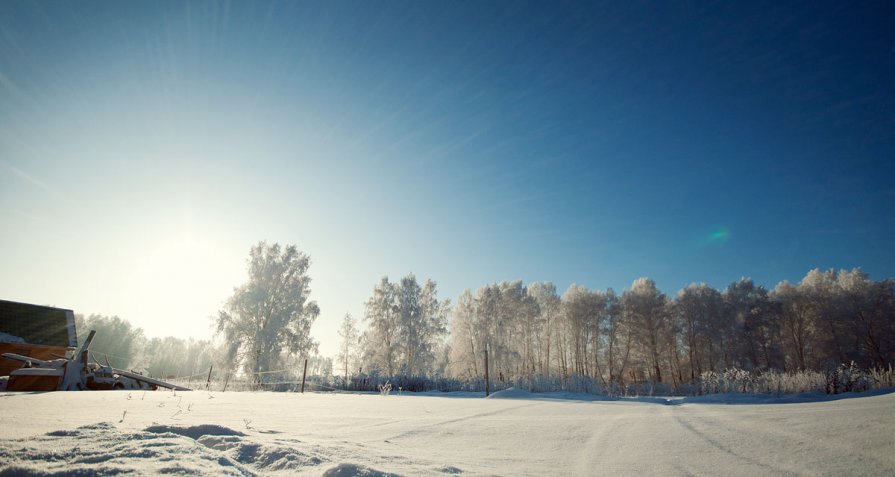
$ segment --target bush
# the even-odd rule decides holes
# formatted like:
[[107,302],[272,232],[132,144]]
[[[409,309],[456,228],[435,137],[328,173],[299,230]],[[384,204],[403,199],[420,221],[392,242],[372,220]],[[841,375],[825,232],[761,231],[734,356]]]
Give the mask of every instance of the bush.
[[853,362],[824,372],[806,370],[795,372],[763,371],[748,371],[734,368],[719,372],[703,372],[699,379],[699,394],[740,393],[787,394],[810,392],[823,392],[829,394],[837,394],[845,392],[860,392],[892,386],[895,382],[895,375],[890,365],[888,369],[863,370]]

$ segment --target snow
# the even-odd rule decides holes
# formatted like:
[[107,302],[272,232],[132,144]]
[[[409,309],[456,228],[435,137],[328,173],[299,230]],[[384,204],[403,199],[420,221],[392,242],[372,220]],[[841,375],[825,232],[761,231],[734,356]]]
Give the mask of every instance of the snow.
[[174,473],[201,475],[271,475],[380,476],[389,475],[776,475],[799,474],[834,475],[886,475],[895,467],[895,393],[888,390],[829,399],[823,395],[771,396],[724,395],[692,398],[609,398],[569,393],[532,394],[520,389],[507,389],[482,400],[480,393],[431,393],[424,395],[241,393],[109,391],[101,392],[0,393],[0,475],[103,475],[127,472],[143,475]]
[[0,332],[0,343],[24,343],[26,342],[23,338],[9,334],[4,332]]
[[534,396],[532,393],[519,389],[512,387],[493,393],[488,396],[489,399],[530,399]]

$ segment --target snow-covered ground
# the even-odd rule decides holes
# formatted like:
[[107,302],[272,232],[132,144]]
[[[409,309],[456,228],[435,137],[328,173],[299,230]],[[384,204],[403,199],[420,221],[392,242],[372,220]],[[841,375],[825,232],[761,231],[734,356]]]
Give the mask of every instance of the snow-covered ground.
[[881,393],[830,400],[818,394],[785,399],[725,396],[699,399],[644,399],[602,400],[571,394],[536,395],[510,390],[486,400],[469,394],[417,395],[242,393],[108,391],[100,392],[0,393],[0,475],[101,475],[132,471],[144,474],[176,473],[198,475],[430,475],[456,474],[467,475],[893,475],[895,466],[895,393]]

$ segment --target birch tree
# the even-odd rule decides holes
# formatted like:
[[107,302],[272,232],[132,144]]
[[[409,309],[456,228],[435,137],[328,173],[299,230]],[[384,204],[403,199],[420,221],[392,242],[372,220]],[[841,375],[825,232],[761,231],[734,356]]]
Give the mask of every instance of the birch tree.
[[347,382],[349,375],[349,367],[356,359],[357,349],[359,342],[359,332],[356,325],[356,320],[352,317],[350,313],[346,313],[338,333],[341,339],[340,348],[338,355],[339,363],[343,369],[345,382]]
[[394,283],[389,282],[388,277],[383,277],[374,288],[372,296],[365,304],[365,313],[364,318],[368,326],[364,340],[365,345],[364,356],[369,368],[384,371],[389,376],[393,376],[396,370],[399,351],[398,347],[399,319],[398,288]]
[[622,304],[624,313],[633,333],[633,342],[637,345],[642,364],[647,368],[651,378],[657,382],[662,382],[662,368],[660,356],[664,349],[666,344],[664,340],[668,339],[670,328],[666,305],[666,295],[657,289],[655,282],[647,278],[638,278],[633,283],[631,289],[625,291],[622,296]]
[[277,367],[284,353],[294,355],[310,355],[316,351],[317,343],[310,337],[310,328],[319,314],[319,307],[310,298],[309,256],[301,252],[293,245],[282,247],[278,244],[268,245],[263,241],[251,248],[248,263],[248,281],[236,289],[224,308],[217,314],[217,331],[232,348],[234,361],[243,363],[246,371],[257,378],[260,371],[269,371]]

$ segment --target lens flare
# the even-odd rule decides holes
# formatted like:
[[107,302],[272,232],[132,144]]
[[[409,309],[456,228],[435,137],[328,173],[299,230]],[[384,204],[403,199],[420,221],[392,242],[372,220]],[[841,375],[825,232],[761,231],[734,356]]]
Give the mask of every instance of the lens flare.
[[730,232],[726,227],[720,226],[710,233],[706,240],[708,244],[720,245],[726,243],[730,238]]

